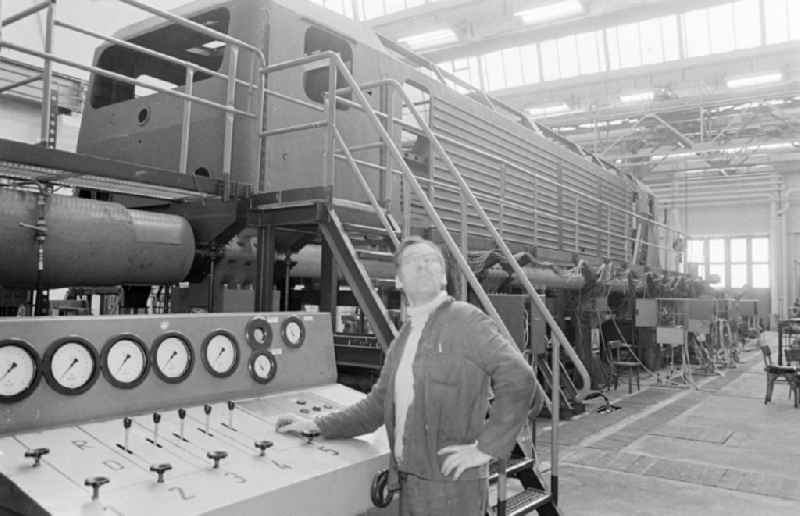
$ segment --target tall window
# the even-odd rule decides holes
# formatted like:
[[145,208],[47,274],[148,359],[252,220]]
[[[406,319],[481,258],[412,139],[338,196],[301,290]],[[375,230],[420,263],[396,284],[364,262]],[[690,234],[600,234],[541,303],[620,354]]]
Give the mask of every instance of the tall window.
[[749,285],[754,288],[769,288],[769,239],[765,237],[731,237],[723,238],[692,239],[688,241],[687,250],[687,262],[696,266],[698,276],[704,279],[710,279],[713,275],[718,280],[709,284],[715,288],[742,288]]

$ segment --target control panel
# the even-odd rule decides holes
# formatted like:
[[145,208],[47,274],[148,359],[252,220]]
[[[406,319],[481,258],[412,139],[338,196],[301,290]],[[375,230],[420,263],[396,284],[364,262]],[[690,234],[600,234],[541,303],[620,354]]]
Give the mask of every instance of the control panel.
[[327,314],[266,313],[3,319],[0,328],[0,481],[11,484],[43,509],[45,514],[288,514],[305,515],[392,514],[393,507],[381,510],[371,506],[370,486],[377,473],[388,465],[388,445],[384,430],[347,440],[325,440],[318,436],[278,434],[274,429],[278,417],[289,412],[310,418],[339,409],[361,399],[362,394],[336,383],[330,319]]

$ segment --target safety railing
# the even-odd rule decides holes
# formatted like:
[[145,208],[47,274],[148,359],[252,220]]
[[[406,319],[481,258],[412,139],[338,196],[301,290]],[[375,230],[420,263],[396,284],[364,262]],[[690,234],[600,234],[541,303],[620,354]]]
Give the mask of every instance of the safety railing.
[[[56,20],[56,0],[46,0],[3,19],[3,2],[0,0],[0,52],[5,49],[40,58],[44,63],[41,79],[43,83],[42,94],[41,140],[46,141],[51,117],[52,65],[56,63],[125,83],[141,87],[182,99],[183,105],[180,146],[176,171],[185,175],[187,166],[192,107],[197,104],[219,110],[225,113],[222,173],[224,185],[223,198],[229,199],[231,186],[231,168],[233,153],[233,128],[236,115],[257,121],[259,133],[263,131],[263,110],[264,88],[262,71],[266,66],[266,59],[262,50],[255,46],[191,20],[151,6],[137,0],[115,0],[120,3],[136,8],[162,19],[210,37],[225,44],[228,55],[228,67],[225,74],[133,43],[108,36],[68,23]],[[98,67],[86,65],[56,55],[53,51],[54,31],[55,27],[118,45],[150,57],[183,67],[185,71],[185,84],[182,92]],[[40,51],[12,43],[3,39],[2,28],[44,10],[47,14],[44,29],[44,50]],[[216,102],[193,94],[193,80],[198,73],[226,81],[224,103]],[[239,80],[239,56],[241,51],[250,52],[253,56],[249,80]],[[246,109],[236,108],[237,86],[246,86],[249,95]],[[15,86],[29,83],[40,78],[19,81]],[[257,167],[261,169],[259,152]]]

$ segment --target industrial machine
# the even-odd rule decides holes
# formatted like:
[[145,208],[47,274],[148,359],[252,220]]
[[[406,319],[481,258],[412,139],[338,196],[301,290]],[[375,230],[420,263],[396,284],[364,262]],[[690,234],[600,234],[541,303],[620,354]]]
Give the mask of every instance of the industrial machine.
[[383,430],[355,439],[328,441],[312,436],[281,435],[274,431],[277,416],[292,413],[313,417],[352,404],[364,395],[337,383],[329,314],[281,313],[37,318],[12,319],[0,323],[0,486],[1,493],[11,493],[15,485],[19,499],[0,499],[0,508],[29,507],[23,514],[125,514],[272,514],[323,515],[391,514],[392,508],[374,508],[369,489],[378,472],[387,466],[388,441]]
[[[348,368],[374,375],[395,333],[401,300],[393,281],[392,253],[401,237],[423,233],[444,247],[455,296],[477,303],[512,337],[486,291],[492,283],[514,283],[531,315],[523,325],[549,336],[549,406],[560,406],[562,355],[576,378],[569,395],[578,401],[592,386],[583,364],[537,290],[581,283],[555,270],[579,261],[673,268],[680,254],[680,237],[662,222],[654,197],[641,183],[511,108],[356,23],[303,0],[198,0],[170,14],[139,0],[117,0],[153,16],[112,36],[58,20],[54,0],[0,16],[4,27],[45,8],[45,50],[22,47],[0,34],[0,53],[12,51],[43,59],[42,142],[48,141],[53,119],[51,67],[56,62],[91,74],[76,153],[0,139],[0,237],[8,251],[0,266],[0,286],[11,293],[0,298],[24,303],[3,313],[48,314],[48,288],[122,288],[121,310],[163,311],[165,315],[1,322],[7,383],[28,368],[32,383],[3,403],[4,469],[38,500],[55,507],[86,498],[84,485],[43,492],[36,473],[59,479],[64,449],[81,476],[107,476],[109,486],[94,478],[102,502],[127,515],[129,506],[146,511],[151,496],[197,513],[270,501],[294,514],[313,514],[319,502],[344,504],[326,515],[365,512],[360,492],[386,451],[374,440],[320,446],[270,434],[269,424],[278,409],[336,406],[357,394],[334,384],[333,346],[341,375]],[[304,334],[286,321],[309,309],[307,343],[295,348],[290,342],[254,359],[247,322],[263,317],[272,336]],[[92,66],[65,60],[51,45],[54,27],[99,40]],[[525,498],[513,511],[555,514],[558,488],[558,446],[551,446],[551,495]],[[111,354],[145,371],[141,379],[118,379],[103,364]],[[250,477],[255,471],[276,482],[240,482],[225,503],[208,486]],[[526,460],[513,467],[526,488],[543,486],[533,479],[531,445],[519,445]],[[75,461],[75,440],[97,443],[93,461]],[[501,256],[502,272],[473,264],[476,253]],[[212,355],[236,347],[240,355],[220,372]],[[173,377],[159,368],[163,348],[171,367],[180,359],[189,368]],[[43,447],[51,448],[34,466],[19,464],[16,457]],[[181,423],[178,408],[192,420],[188,444],[173,435]],[[116,446],[123,433],[147,456],[135,457]],[[516,340],[523,350],[545,341],[528,330]],[[184,484],[159,485],[161,477],[196,481],[191,499]],[[92,466],[108,459],[125,466],[126,474]],[[278,373],[262,387],[259,364]],[[220,427],[232,413],[241,431]],[[558,441],[558,410],[553,410],[552,441]],[[272,441],[273,447],[256,451],[254,442]],[[344,317],[337,304],[358,305]],[[158,466],[170,456],[175,472]],[[302,497],[306,488],[321,496]],[[65,186],[73,196],[57,195]]]

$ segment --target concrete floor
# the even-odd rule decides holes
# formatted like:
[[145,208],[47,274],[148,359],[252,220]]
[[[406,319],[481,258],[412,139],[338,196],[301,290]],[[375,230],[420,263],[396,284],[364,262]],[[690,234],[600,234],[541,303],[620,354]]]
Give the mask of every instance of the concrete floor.
[[[627,383],[611,393],[612,401],[623,409],[606,415],[595,413],[599,403],[593,401],[586,413],[559,425],[560,481],[559,507],[563,515],[623,516],[716,515],[746,514],[775,516],[800,514],[800,409],[795,409],[785,384],[776,384],[772,403],[764,406],[765,378],[760,350],[745,351],[738,367],[713,376],[692,376],[696,387],[656,385],[653,378],[637,392],[627,395]],[[537,433],[538,453],[544,478],[549,479],[549,428],[540,425]],[[776,358],[777,339],[774,332],[764,335]]]

